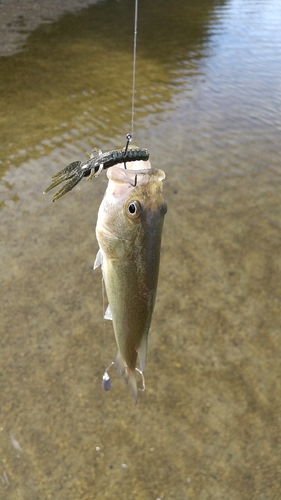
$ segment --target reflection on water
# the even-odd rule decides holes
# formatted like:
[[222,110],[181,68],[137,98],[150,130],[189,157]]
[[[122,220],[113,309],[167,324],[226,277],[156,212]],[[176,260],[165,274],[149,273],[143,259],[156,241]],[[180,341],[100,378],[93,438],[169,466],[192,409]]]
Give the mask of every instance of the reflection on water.
[[101,273],[91,271],[97,247],[94,234],[96,215],[106,184],[106,176],[81,184],[55,204],[41,194],[49,183],[51,175],[96,145],[104,150],[122,145],[130,128],[133,2],[108,0],[75,15],[65,14],[58,23],[41,27],[30,35],[25,52],[0,60],[1,138],[1,198],[2,328],[0,437],[1,476],[0,499],[60,499],[121,498],[126,499],[274,499],[280,497],[280,323],[280,130],[281,4],[276,0],[186,1],[140,1],[139,12],[135,143],[150,150],[152,164],[167,172],[164,190],[169,209],[165,222],[159,288],[150,338],[146,374],[147,389],[136,408],[122,380],[113,375],[111,393],[101,392],[101,373],[114,357],[116,349],[111,325],[102,323]]
[[[57,143],[76,143],[87,135],[102,143],[109,137],[121,131],[125,132],[129,129],[132,76],[132,48],[133,2],[128,0],[121,2],[103,2],[88,9],[80,15],[67,14],[60,22],[50,26],[45,24],[31,35],[26,51],[9,58],[4,58],[0,61],[1,81],[0,93],[3,100],[3,114],[5,118],[5,127],[1,128],[2,168],[20,165],[26,155],[38,156],[51,151]],[[207,1],[195,9],[196,24],[189,19],[189,11],[184,2],[174,2],[172,18],[168,2],[152,6],[146,1],[141,6],[139,16],[136,110],[139,117],[146,116],[149,112],[156,113],[167,107],[179,84],[185,83],[200,71],[199,61],[203,55],[208,35],[207,19],[214,2]],[[123,20],[121,37],[118,19]],[[77,144],[79,152],[82,145]],[[168,25],[170,30],[169,37],[167,31]],[[15,143],[12,137],[18,137]],[[177,37],[171,34],[176,31]],[[186,16],[181,16],[183,10]]]

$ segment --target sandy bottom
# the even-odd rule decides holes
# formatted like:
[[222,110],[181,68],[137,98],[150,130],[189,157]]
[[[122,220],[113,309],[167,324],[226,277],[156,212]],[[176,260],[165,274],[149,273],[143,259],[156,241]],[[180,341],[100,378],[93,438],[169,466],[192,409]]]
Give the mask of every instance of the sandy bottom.
[[[84,152],[96,146],[106,151],[123,145],[130,125],[133,0],[107,0],[74,13],[65,13],[57,22],[41,25],[29,35],[24,51],[0,59],[0,200],[1,204],[0,245],[1,288],[0,337],[0,500],[281,500],[280,424],[281,360],[280,231],[280,75],[281,59],[280,4],[274,0],[256,0],[223,2],[188,0],[141,2],[137,71],[137,94],[134,144],[149,149],[151,165],[166,172],[163,188],[168,208],[164,224],[156,305],[149,335],[145,393],[141,393],[136,406],[122,377],[111,368],[112,391],[102,391],[102,373],[117,354],[112,324],[103,320],[101,269],[92,269],[98,247],[95,235],[96,215],[108,182],[105,172],[90,182],[84,180],[54,204],[50,194],[42,195],[53,175],[73,161],[85,159]],[[61,14],[63,2],[57,2],[51,16],[43,0],[45,16],[38,3],[24,2],[41,13],[29,19],[48,22]],[[10,20],[24,14],[15,9]],[[83,3],[64,2],[76,9]],[[19,9],[21,2],[5,2],[13,5]]]

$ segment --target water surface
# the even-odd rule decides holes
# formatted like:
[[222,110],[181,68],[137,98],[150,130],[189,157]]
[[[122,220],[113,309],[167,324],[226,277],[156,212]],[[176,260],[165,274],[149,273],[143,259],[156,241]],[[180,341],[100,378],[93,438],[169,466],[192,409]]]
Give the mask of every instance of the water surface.
[[53,174],[97,145],[104,151],[124,145],[126,132],[130,131],[134,2],[106,0],[78,13],[64,15],[57,23],[41,26],[31,34],[23,52],[0,59],[1,141],[1,344],[0,474],[2,478],[0,498],[5,500],[82,499],[103,498],[180,500],[187,499],[273,500],[281,497],[280,436],[280,124],[281,10],[279,0],[177,1],[139,1],[136,113],[134,143],[149,149],[152,165],[167,172],[164,189],[168,208],[163,235],[162,256],[157,301],[150,333],[145,392],[136,407],[122,379],[112,371],[112,390],[106,394],[101,388],[102,372],[115,356],[116,348],[111,323],[102,320],[101,273],[91,271],[97,249],[94,231],[97,211],[107,183],[105,174],[91,182],[84,181],[55,204],[42,194]]

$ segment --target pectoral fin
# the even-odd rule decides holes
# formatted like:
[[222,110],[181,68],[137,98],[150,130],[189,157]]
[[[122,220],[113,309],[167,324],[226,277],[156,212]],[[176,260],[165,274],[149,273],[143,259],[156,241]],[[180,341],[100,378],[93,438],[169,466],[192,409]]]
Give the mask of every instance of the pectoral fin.
[[102,257],[103,259],[102,254],[100,248],[97,253],[93,268],[94,270],[102,264]]
[[112,312],[109,304],[106,310],[104,315],[104,319],[111,320],[112,320]]

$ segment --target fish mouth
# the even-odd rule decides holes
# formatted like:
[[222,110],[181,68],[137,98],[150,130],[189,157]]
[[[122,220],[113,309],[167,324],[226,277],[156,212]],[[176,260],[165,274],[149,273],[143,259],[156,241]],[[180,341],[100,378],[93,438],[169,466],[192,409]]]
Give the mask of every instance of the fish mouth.
[[97,229],[97,232],[99,235],[104,237],[105,236],[111,239],[126,241],[131,241],[123,237],[118,236],[113,232],[104,226],[103,225],[102,229]]
[[[129,184],[134,187],[134,186],[147,183],[153,181],[160,181],[164,180],[166,176],[164,172],[159,169],[148,168],[140,169],[131,169],[118,166],[114,166],[108,169],[107,176],[112,181],[124,184]],[[133,163],[141,163],[140,161]],[[148,162],[141,162],[144,163],[150,163]]]

